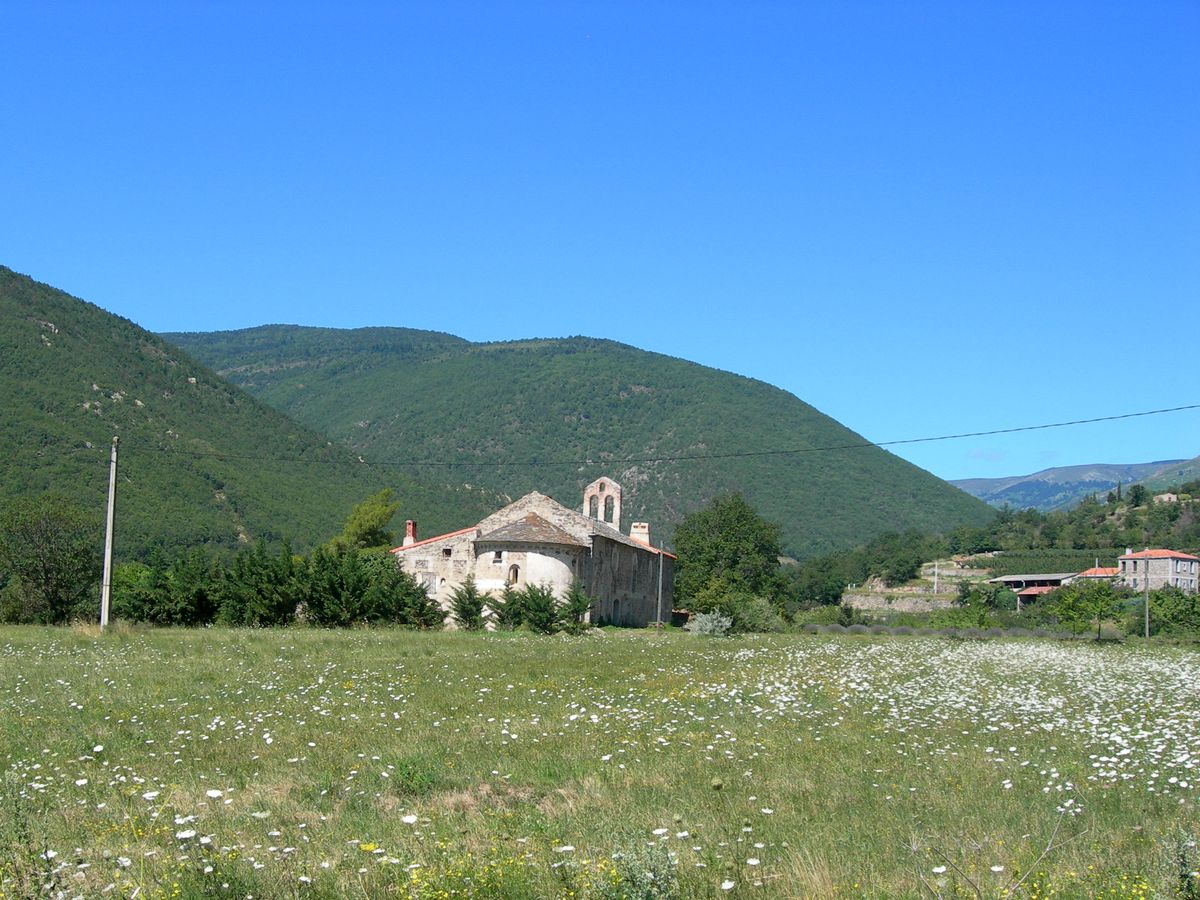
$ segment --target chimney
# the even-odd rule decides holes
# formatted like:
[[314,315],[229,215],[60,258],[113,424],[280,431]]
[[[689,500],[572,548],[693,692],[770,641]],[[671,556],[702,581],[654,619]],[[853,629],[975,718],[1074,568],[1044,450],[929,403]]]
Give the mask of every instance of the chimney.
[[405,522],[405,535],[402,546],[410,546],[416,542],[416,522],[410,519]]
[[631,539],[647,546],[651,546],[649,524],[645,522],[635,522],[631,524],[630,537]]

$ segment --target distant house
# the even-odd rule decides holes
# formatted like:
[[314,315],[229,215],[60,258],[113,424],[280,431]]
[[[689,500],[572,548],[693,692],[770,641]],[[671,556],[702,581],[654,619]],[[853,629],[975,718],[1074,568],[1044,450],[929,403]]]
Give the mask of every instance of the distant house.
[[1022,605],[1038,598],[1043,594],[1048,593],[1067,583],[1074,577],[1075,573],[1041,573],[1037,574],[1024,574],[1004,576],[988,579],[989,584],[1002,584],[1017,594],[1017,608],[1019,612]]
[[1091,581],[1095,580],[1114,581],[1118,576],[1120,572],[1119,567],[1107,567],[1095,566],[1077,574],[1065,583],[1073,583],[1077,581]]
[[532,492],[468,528],[418,541],[414,521],[407,522],[404,543],[392,551],[403,569],[413,574],[443,609],[449,611],[452,593],[472,574],[480,592],[499,593],[507,584],[519,588],[531,584],[550,586],[561,599],[576,578],[596,601],[588,617],[591,623],[642,627],[659,620],[670,621],[675,555],[652,546],[648,523],[633,522],[628,536],[620,531],[622,487],[610,478],[601,478],[588,485],[583,494],[582,513],[568,508],[542,493]]
[[1051,590],[1069,582],[1077,574],[1072,572],[1062,573],[1025,574],[1002,576],[988,579],[987,583],[994,584],[1002,584],[1017,592],[1028,588],[1043,587]]
[[1118,583],[1137,590],[1153,590],[1168,586],[1177,587],[1189,593],[1196,592],[1200,577],[1198,573],[1200,557],[1167,549],[1148,549],[1135,553],[1128,549],[1118,560],[1120,571]]
[[1179,496],[1174,493],[1168,492],[1156,495],[1152,499],[1154,503],[1175,503],[1179,501]]

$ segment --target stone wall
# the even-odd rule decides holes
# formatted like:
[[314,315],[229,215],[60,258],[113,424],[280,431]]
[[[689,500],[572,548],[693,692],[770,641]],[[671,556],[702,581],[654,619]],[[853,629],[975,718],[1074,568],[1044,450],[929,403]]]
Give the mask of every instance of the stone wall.
[[922,613],[952,608],[954,604],[954,599],[922,597],[916,594],[898,595],[871,593],[848,593],[843,595],[842,603],[860,611],[881,611],[915,613]]
[[662,560],[662,616],[664,621],[670,620],[673,591],[673,561],[670,557],[598,536],[593,540],[591,569],[587,583],[588,592],[598,599],[592,610],[592,623],[599,625],[608,624],[640,627],[657,620],[659,600],[658,591],[659,561]]

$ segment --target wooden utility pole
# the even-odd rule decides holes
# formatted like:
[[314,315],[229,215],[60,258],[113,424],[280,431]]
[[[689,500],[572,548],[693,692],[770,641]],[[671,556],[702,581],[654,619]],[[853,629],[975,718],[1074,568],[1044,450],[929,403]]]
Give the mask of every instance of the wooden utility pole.
[[104,630],[108,626],[110,608],[112,575],[112,557],[114,534],[115,508],[118,450],[119,436],[114,436],[112,440],[107,506],[102,588],[100,611],[100,629]]

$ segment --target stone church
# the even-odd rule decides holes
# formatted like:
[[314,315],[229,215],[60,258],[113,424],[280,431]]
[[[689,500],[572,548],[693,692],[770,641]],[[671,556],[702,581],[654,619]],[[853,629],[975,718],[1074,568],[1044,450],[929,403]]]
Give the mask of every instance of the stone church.
[[415,522],[407,521],[404,543],[392,551],[403,569],[414,575],[447,612],[453,591],[472,573],[481,593],[498,593],[506,586],[549,585],[561,599],[576,578],[595,600],[590,613],[590,623],[641,627],[671,618],[674,555],[651,545],[648,523],[632,523],[628,536],[620,531],[622,487],[610,478],[601,478],[588,485],[583,494],[582,512],[573,510],[538,492],[529,493],[469,528],[422,540],[417,539]]

